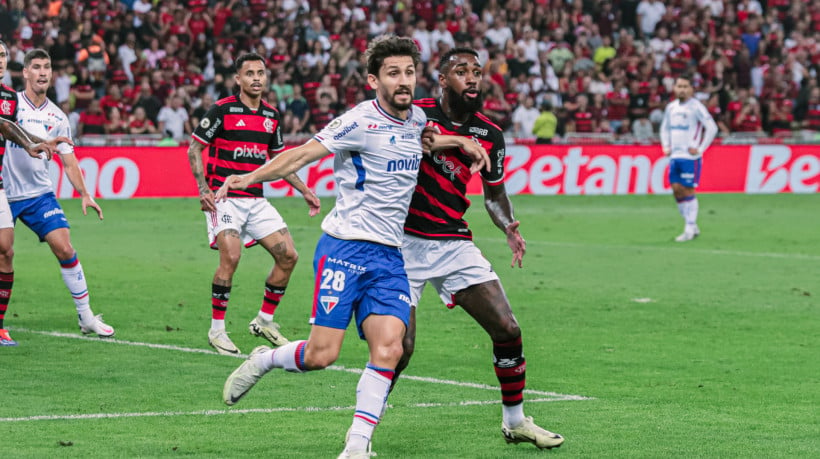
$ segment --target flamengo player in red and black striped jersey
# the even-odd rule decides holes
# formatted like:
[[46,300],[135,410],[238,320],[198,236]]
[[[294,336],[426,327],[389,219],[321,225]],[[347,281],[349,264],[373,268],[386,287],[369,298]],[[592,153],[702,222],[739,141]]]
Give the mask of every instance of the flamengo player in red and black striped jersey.
[[[526,367],[520,330],[498,277],[472,240],[472,235],[463,216],[470,204],[466,194],[467,184],[471,178],[470,159],[458,149],[447,149],[423,157],[405,228],[403,255],[411,289],[411,305],[417,306],[425,284],[430,281],[447,307],[462,306],[488,333],[493,343],[494,368],[501,387],[503,409],[502,433],[508,443],[530,442],[541,448],[554,448],[563,444],[563,437],[537,426],[530,417],[524,417],[523,400]],[[489,153],[491,169],[482,172],[485,206],[495,225],[504,232],[513,254],[512,265],[521,267],[526,247],[503,183],[505,145],[501,129],[479,112],[482,105],[482,65],[476,51],[468,48],[455,48],[442,55],[439,64],[439,79],[442,95],[440,99],[424,99],[414,102],[427,114],[428,122],[443,134],[463,136],[482,145]],[[414,348],[416,306],[413,309],[404,342],[404,355],[395,375],[407,366]]]
[[[247,53],[237,58],[235,79],[240,90],[239,94],[221,100],[208,110],[195,130],[188,152],[190,165],[199,189],[201,207],[205,214],[211,247],[220,251],[220,261],[212,282],[212,320],[208,336],[210,345],[223,354],[240,354],[239,350],[227,336],[224,319],[229,300],[233,277],[239,261],[243,244],[247,247],[260,243],[273,257],[275,262],[266,280],[262,304],[257,316],[249,324],[250,333],[266,339],[277,347],[289,342],[279,331],[279,325],[273,322],[273,316],[282,298],[297,260],[297,254],[293,240],[284,221],[275,208],[264,197],[261,183],[244,190],[232,190],[225,201],[215,202],[214,195],[228,175],[245,173],[256,169],[274,155],[284,150],[279,112],[261,99],[267,84],[265,60],[255,53]],[[301,193],[309,206],[309,214],[314,217],[320,210],[320,200],[294,173],[284,179]],[[208,145],[207,169],[203,166],[202,153]]]
[[[58,143],[66,142],[72,144],[70,139],[63,137],[58,137],[45,141],[27,132],[16,124],[18,97],[16,91],[0,82],[0,171],[2,171],[6,139],[24,147],[32,157],[39,158],[42,151],[49,160],[55,151]],[[12,290],[14,276],[13,271],[13,234],[14,223],[1,177],[0,178],[0,346],[16,346],[17,342],[12,340],[4,326],[4,320]],[[4,42],[0,39],[0,81],[3,77],[8,63],[8,49]]]

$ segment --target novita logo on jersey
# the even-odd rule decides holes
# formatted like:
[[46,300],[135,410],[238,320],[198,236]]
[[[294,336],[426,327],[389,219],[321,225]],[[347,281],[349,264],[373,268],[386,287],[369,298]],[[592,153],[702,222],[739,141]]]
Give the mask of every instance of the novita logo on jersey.
[[394,126],[392,125],[388,125],[370,124],[366,127],[370,130],[392,130]]
[[254,144],[252,149],[245,145],[234,149],[234,160],[241,158],[247,158],[260,159],[264,160],[268,158],[267,157],[266,151],[259,149],[257,145]]
[[387,172],[404,171],[406,170],[411,171],[415,171],[419,170],[421,158],[415,154],[412,158],[388,161],[387,166]]
[[479,136],[487,136],[488,134],[488,129],[484,128],[474,127],[470,127],[469,129],[469,133],[481,135]]
[[333,137],[334,140],[339,140],[345,136],[358,127],[358,123],[357,122],[353,122],[352,124],[346,126],[339,132],[335,135]]

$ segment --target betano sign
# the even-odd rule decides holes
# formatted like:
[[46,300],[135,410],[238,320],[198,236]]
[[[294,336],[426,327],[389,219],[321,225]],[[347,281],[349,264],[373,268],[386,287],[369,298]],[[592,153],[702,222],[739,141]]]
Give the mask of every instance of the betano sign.
[[[582,146],[530,146],[512,145],[507,148],[505,185],[509,194],[527,194],[544,195],[669,194],[670,190],[666,175],[669,160],[661,154],[659,147],[608,145]],[[817,147],[788,145],[755,145],[751,146],[715,146],[706,151],[699,192],[780,193],[816,193],[820,188],[820,152]],[[186,148],[167,147],[129,148],[77,147],[77,155],[89,189],[99,198],[114,199],[153,197],[196,197],[197,190],[189,167]],[[320,196],[334,196],[334,186],[331,157],[327,157],[298,172],[299,177]],[[76,196],[68,180],[64,179],[59,161],[52,161],[51,174],[59,198]],[[270,197],[299,195],[286,182],[266,183],[265,194]],[[481,194],[481,182],[474,178],[467,189],[472,194]]]

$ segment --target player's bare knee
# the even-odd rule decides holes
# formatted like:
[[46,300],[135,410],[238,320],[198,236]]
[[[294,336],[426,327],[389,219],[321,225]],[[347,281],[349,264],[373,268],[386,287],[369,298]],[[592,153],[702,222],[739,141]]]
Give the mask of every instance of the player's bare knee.
[[376,346],[372,349],[370,358],[372,362],[378,365],[394,368],[402,358],[404,354],[403,346],[401,341],[398,340],[392,343]]
[[298,261],[298,252],[294,249],[284,251],[284,252],[275,257],[276,263],[283,269],[288,271],[292,271],[295,267]]

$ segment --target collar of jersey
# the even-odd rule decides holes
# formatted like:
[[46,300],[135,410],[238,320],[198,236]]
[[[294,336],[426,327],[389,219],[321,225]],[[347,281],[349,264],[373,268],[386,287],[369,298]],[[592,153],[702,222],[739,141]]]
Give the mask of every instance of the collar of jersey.
[[406,121],[391,115],[382,108],[379,103],[377,99],[373,99],[372,102],[377,111],[385,117],[396,124],[403,125],[410,121],[412,117],[412,106],[410,109],[410,115]]
[[25,101],[32,109],[36,110],[40,110],[44,108],[47,104],[48,103],[48,99],[46,97],[46,99],[39,107],[34,105],[34,104],[27,96],[24,91],[21,91],[20,93]]

